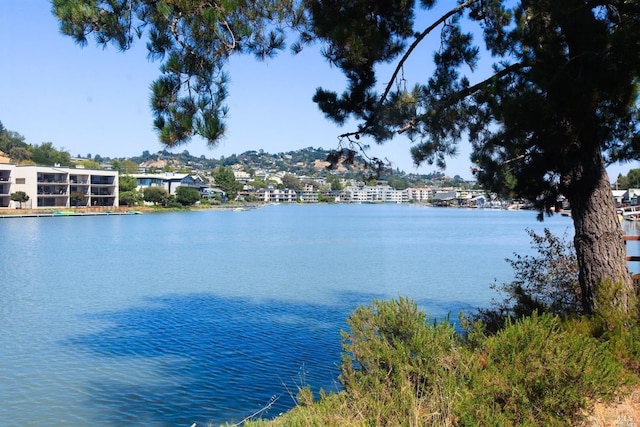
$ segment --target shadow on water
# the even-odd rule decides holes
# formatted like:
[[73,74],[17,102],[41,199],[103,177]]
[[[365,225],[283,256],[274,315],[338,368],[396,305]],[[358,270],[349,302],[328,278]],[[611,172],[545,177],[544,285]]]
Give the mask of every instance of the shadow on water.
[[[321,388],[330,392],[339,391],[340,330],[346,328],[346,318],[357,305],[369,304],[376,295],[352,293],[338,295],[339,305],[311,305],[273,300],[259,300],[224,298],[207,294],[167,296],[148,300],[148,304],[123,311],[99,313],[85,316],[82,320],[96,321],[107,326],[98,332],[69,338],[64,344],[89,354],[97,366],[113,373],[89,379],[87,405],[97,408],[98,419],[91,420],[100,425],[163,425],[170,426],[230,422],[237,422],[272,403],[260,416],[270,418],[293,407],[297,387],[309,385],[316,392]],[[435,303],[422,300],[417,303],[435,316],[444,317],[449,311]],[[462,304],[447,303],[448,310],[467,309]]]

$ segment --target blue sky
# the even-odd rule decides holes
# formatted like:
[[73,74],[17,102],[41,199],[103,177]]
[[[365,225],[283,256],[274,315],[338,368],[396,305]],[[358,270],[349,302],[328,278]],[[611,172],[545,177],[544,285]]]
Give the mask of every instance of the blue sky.
[[[92,41],[82,49],[71,39],[60,34],[48,0],[0,0],[0,120],[7,129],[21,133],[29,144],[37,144],[50,141],[57,147],[67,149],[73,156],[92,154],[112,157],[135,156],[148,149],[152,153],[163,149],[152,127],[152,118],[149,107],[149,86],[158,75],[159,62],[149,62],[146,57],[145,39],[138,41],[132,50],[122,53],[112,46],[104,50]],[[309,147],[336,148],[338,135],[356,126],[338,127],[324,118],[311,99],[317,86],[342,92],[345,80],[339,71],[330,67],[314,49],[309,49],[294,58],[287,52],[268,62],[257,62],[251,57],[233,57],[228,70],[231,78],[229,103],[230,111],[227,136],[217,148],[209,149],[204,141],[194,138],[189,144],[175,148],[176,153],[187,150],[194,155],[216,158],[250,150],[263,150],[274,153]],[[384,145],[372,147],[372,154],[392,161],[393,165],[407,172],[427,173],[436,169],[432,166],[414,167],[409,154],[410,142],[404,138],[399,137]],[[462,142],[460,156],[448,161],[447,174],[471,179],[468,144]],[[611,178],[640,166],[638,161],[608,168]],[[412,65],[424,77],[429,55],[422,55]],[[380,75],[380,82],[386,82],[384,75]]]

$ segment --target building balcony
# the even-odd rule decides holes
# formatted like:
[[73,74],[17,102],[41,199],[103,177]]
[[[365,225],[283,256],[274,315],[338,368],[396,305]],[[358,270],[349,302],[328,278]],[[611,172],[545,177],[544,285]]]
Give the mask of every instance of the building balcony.
[[108,186],[113,186],[115,182],[113,177],[91,177],[91,185]]
[[59,174],[37,174],[37,183],[45,183],[64,184],[68,184],[68,174]]

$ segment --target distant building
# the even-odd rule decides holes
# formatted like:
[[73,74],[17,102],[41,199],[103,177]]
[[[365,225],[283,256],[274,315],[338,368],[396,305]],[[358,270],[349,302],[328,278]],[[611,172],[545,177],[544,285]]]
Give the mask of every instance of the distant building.
[[355,185],[349,186],[344,189],[341,194],[341,201],[355,203],[400,203],[408,201],[408,192],[405,190],[396,190],[388,185],[383,185],[369,186],[361,183]]
[[612,194],[614,199],[615,204],[618,206],[623,204],[624,203],[625,195],[627,194],[627,190],[612,190]]
[[204,189],[208,187],[208,183],[199,175],[196,175],[180,173],[166,172],[167,173],[153,174],[134,174],[128,175],[136,178],[138,191],[148,187],[162,187],[170,194],[175,194],[176,190],[179,186],[184,186],[194,188],[201,192]]
[[256,196],[259,201],[267,203],[296,203],[298,198],[296,191],[289,189],[280,189],[270,186],[266,189],[260,189],[256,192]]
[[631,188],[627,190],[626,191],[623,197],[623,202],[632,205],[638,205],[638,201],[640,194],[640,189],[635,189]]
[[434,192],[431,188],[427,187],[412,187],[407,189],[407,196],[410,201],[425,202],[433,198]]

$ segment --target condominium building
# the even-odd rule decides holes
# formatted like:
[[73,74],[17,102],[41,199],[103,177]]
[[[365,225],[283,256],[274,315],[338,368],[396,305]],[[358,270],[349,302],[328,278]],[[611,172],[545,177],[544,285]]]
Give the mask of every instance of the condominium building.
[[0,208],[19,208],[21,203],[10,201],[10,195],[21,190],[29,196],[29,201],[21,204],[23,208],[33,209],[40,208],[61,208],[103,206],[115,207],[119,205],[118,192],[118,171],[94,170],[78,168],[39,166],[30,165],[26,166],[19,166],[7,164],[0,164]]

